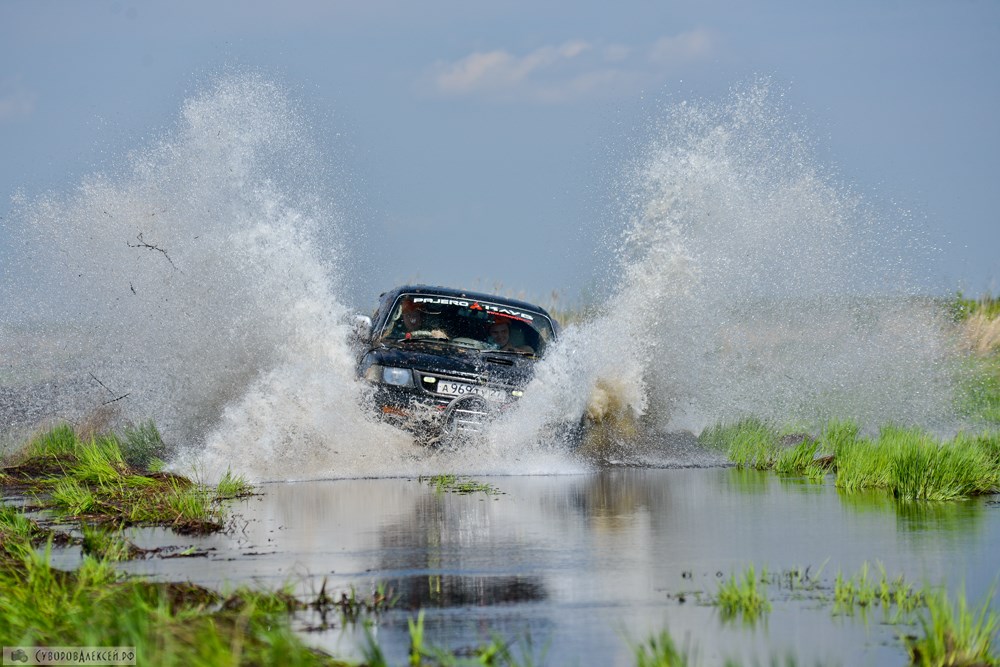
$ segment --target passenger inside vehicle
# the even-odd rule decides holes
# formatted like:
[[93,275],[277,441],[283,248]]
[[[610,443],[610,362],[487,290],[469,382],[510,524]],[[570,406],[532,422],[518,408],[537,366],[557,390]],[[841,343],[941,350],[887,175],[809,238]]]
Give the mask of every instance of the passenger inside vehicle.
[[426,316],[422,308],[411,299],[405,299],[400,306],[401,311],[393,325],[384,337],[391,339],[408,339],[418,337],[444,339],[448,338],[446,333]]
[[[489,328],[489,332],[490,342],[500,350],[511,351],[534,354],[534,349],[526,344],[515,345],[512,339],[512,326],[516,327],[516,324],[512,325],[507,319],[499,318],[493,321]],[[518,331],[514,332],[520,334],[519,339],[523,343],[523,332]]]

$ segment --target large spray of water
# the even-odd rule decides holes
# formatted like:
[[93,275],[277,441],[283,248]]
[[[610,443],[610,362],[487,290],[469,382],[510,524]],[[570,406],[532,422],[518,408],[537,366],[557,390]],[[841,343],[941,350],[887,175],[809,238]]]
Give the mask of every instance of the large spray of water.
[[[179,446],[203,443],[246,392],[289,358],[321,363],[334,378],[350,378],[343,305],[337,300],[339,248],[318,242],[341,222],[323,187],[324,170],[299,114],[281,89],[255,75],[230,76],[185,103],[176,128],[151,146],[133,153],[117,174],[88,176],[71,195],[18,202],[18,229],[12,294],[21,349],[45,348],[14,360],[22,404],[49,403],[40,410],[74,420],[84,419],[97,408],[113,418],[154,419],[167,439]],[[350,382],[333,394],[350,406],[354,397]]]
[[950,402],[948,345],[936,313],[898,279],[899,258],[887,243],[887,225],[823,174],[765,86],[753,86],[718,104],[674,105],[636,159],[625,181],[629,202],[611,295],[596,317],[568,329],[542,362],[525,398],[480,444],[455,453],[424,451],[402,433],[370,419],[355,372],[338,268],[345,251],[341,219],[306,124],[283,90],[255,75],[228,76],[185,103],[176,129],[130,157],[118,174],[89,176],[71,194],[17,202],[15,263],[6,269],[3,404],[9,433],[49,415],[82,421],[97,412],[119,421],[153,419],[180,452],[179,465],[195,464],[209,479],[230,468],[253,479],[412,474],[447,469],[460,472],[545,472],[575,468],[557,436],[583,419],[598,424],[608,444],[633,455],[639,442],[656,462],[685,463],[656,451],[665,435],[747,415],[813,424],[828,416],[920,423],[946,419]]
[[907,235],[894,221],[881,218],[821,170],[808,146],[764,83],[738,90],[722,103],[681,104],[671,107],[629,170],[624,187],[629,199],[612,295],[596,319],[570,330],[556,353],[547,359],[513,424],[505,425],[505,438],[544,429],[545,425],[588,413],[620,430],[623,423],[634,424],[613,439],[619,450],[635,452],[635,422],[647,437],[683,430],[696,433],[708,425],[751,416],[814,429],[830,418],[853,418],[872,428],[890,421],[937,426],[952,419],[952,349],[939,308],[923,299],[904,269],[917,276],[925,268],[904,252]]

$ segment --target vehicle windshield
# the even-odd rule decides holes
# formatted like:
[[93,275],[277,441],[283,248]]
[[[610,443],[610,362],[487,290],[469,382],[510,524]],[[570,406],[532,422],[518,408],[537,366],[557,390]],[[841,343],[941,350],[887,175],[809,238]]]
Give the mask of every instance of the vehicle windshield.
[[546,345],[553,337],[552,325],[548,318],[540,313],[498,303],[460,298],[422,294],[402,294],[397,299],[380,337],[384,341],[435,341],[459,347],[485,351],[496,351],[541,356]]

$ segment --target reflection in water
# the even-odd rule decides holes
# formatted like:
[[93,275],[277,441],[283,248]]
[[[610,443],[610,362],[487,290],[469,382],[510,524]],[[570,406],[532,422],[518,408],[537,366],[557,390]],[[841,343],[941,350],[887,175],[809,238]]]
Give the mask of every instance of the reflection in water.
[[537,601],[546,598],[544,582],[535,574],[499,575],[464,575],[443,573],[463,561],[463,554],[470,554],[489,547],[492,537],[490,529],[491,515],[478,505],[468,511],[448,493],[436,492],[418,497],[411,512],[380,531],[380,560],[378,570],[384,572],[421,572],[412,576],[403,576],[393,581],[393,587],[401,605],[413,609],[427,607],[481,606],[499,604]]
[[543,600],[546,596],[542,580],[538,577],[503,576],[499,577],[465,576],[431,574],[405,578],[398,581],[394,590],[399,596],[399,604],[410,609],[417,609],[427,607],[439,607],[443,608],[472,605],[481,606],[514,603],[522,603]]
[[[667,627],[676,639],[688,638],[707,665],[737,657],[742,664],[768,664],[774,656],[795,655],[801,664],[898,665],[906,659],[895,637],[905,626],[865,625],[863,617],[832,617],[832,606],[774,584],[766,591],[774,610],[754,628],[723,623],[716,607],[703,603],[716,595],[720,579],[741,573],[750,565],[776,573],[807,568],[824,571],[828,588],[837,572],[856,573],[864,562],[879,563],[914,584],[946,582],[953,587],[964,584],[971,600],[979,600],[997,576],[995,555],[1000,549],[1000,514],[982,502],[907,506],[840,495],[832,484],[776,483],[773,475],[717,467],[713,469],[619,469],[578,476],[480,477],[502,492],[499,496],[446,494],[414,479],[351,480],[265,485],[263,495],[238,505],[236,528],[228,534],[194,540],[200,548],[214,548],[206,559],[148,560],[122,566],[132,571],[220,586],[242,583],[277,586],[290,582],[304,595],[316,594],[325,579],[329,595],[354,589],[364,597],[380,582],[400,597],[399,605],[379,617],[374,631],[391,664],[404,664],[409,643],[407,624],[418,607],[425,611],[425,639],[430,645],[464,649],[488,641],[494,633],[513,641],[530,636],[535,646],[546,647],[545,665],[629,665],[635,662],[628,641],[640,642]],[[306,634],[307,640],[344,656],[357,655],[364,635],[336,627]],[[152,536],[139,546],[156,543]]]

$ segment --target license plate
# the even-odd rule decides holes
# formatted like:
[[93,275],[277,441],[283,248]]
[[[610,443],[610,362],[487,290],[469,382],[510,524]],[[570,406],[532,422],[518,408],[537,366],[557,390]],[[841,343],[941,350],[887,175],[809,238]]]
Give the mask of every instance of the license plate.
[[437,391],[440,393],[455,396],[477,395],[492,401],[500,402],[506,399],[506,392],[491,388],[459,382],[443,380],[437,381]]

